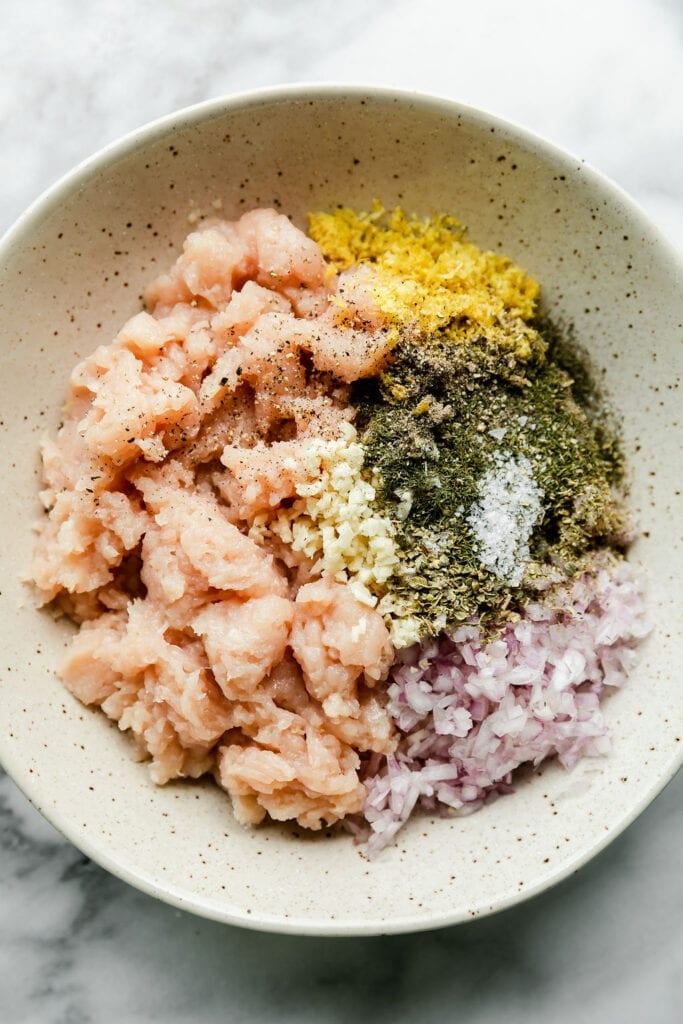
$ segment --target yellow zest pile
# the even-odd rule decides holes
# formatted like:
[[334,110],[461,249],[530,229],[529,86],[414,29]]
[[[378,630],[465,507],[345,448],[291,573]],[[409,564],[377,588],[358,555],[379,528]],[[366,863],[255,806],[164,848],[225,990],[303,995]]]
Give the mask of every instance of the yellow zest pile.
[[460,343],[483,340],[515,354],[519,359],[527,359],[544,344],[530,322],[537,313],[538,283],[507,257],[481,250],[467,240],[465,228],[452,216],[438,215],[424,220],[408,216],[399,208],[387,213],[376,201],[370,213],[359,213],[347,208],[339,208],[333,213],[314,213],[309,216],[311,237],[317,242],[328,261],[340,272],[358,264],[372,270],[370,290],[373,299],[391,322],[403,327],[411,327],[428,340],[436,335]]

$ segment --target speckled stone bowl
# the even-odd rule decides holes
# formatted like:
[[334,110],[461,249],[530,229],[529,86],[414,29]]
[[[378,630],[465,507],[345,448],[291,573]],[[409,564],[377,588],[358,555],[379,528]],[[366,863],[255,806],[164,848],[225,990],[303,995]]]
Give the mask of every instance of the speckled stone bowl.
[[[0,321],[2,325],[2,437],[5,487],[0,534],[3,570],[0,659],[1,762],[40,811],[88,856],[143,891],[210,918],[262,929],[303,933],[354,934],[418,930],[477,917],[521,901],[572,873],[625,828],[672,777],[683,757],[683,688],[680,684],[681,528],[680,464],[682,273],[679,256],[625,194],[580,161],[516,127],[447,101],[378,89],[328,86],[287,88],[209,102],[142,129],[91,159],[50,190],[17,223],[0,245]],[[306,835],[295,828],[270,826],[248,831],[234,823],[227,798],[209,782],[153,786],[145,766],[133,761],[130,741],[98,712],[86,709],[66,692],[53,672],[70,630],[35,608],[24,584],[33,542],[32,523],[39,515],[38,437],[57,424],[69,369],[139,308],[142,285],[173,258],[196,212],[236,215],[256,205],[273,205],[305,224],[306,210],[343,203],[366,209],[374,197],[419,213],[452,211],[468,224],[475,243],[507,253],[541,280],[547,309],[572,323],[603,371],[608,389],[625,416],[625,437],[633,468],[633,498],[644,532],[631,554],[649,573],[651,609],[656,628],[627,689],[608,698],[606,708],[615,743],[609,758],[584,761],[570,774],[552,763],[520,778],[516,793],[464,819],[415,818],[377,862],[369,863],[347,835]]]

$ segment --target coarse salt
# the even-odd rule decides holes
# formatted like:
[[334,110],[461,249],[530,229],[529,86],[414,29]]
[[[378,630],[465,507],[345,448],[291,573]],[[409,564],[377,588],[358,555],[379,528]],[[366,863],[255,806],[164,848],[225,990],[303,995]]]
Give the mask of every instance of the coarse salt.
[[529,543],[534,527],[543,513],[543,493],[535,480],[531,463],[525,455],[516,456],[499,450],[493,455],[493,466],[484,473],[479,486],[479,499],[472,508],[467,520],[476,540],[477,552],[483,565],[509,586],[520,586],[524,575],[524,568],[530,557]]

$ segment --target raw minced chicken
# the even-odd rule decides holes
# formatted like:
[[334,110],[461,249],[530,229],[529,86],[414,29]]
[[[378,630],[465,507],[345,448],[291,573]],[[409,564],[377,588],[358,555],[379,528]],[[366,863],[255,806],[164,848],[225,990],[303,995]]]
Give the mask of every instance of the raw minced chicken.
[[[393,660],[393,646],[383,618],[344,581],[319,580],[314,564],[320,548],[330,560],[336,542],[354,547],[342,518],[345,510],[355,533],[352,489],[337,475],[346,506],[320,511],[320,543],[289,545],[282,560],[284,511],[306,493],[309,512],[321,457],[349,445],[347,382],[378,371],[391,343],[383,325],[343,324],[330,300],[335,288],[318,246],[275,211],[248,212],[237,223],[217,222],[190,234],[174,267],[147,288],[147,311],[132,317],[110,345],[101,346],[72,371],[63,426],[43,447],[45,520],[32,569],[43,602],[53,601],[82,625],[61,668],[65,682],[83,702],[97,705],[136,737],[157,782],[213,771],[231,797],[239,820],[295,819],[312,829],[362,810],[365,791],[358,774],[361,752],[391,752],[397,739],[380,687]],[[383,530],[366,513],[368,547]]]
[[382,848],[418,805],[464,814],[508,788],[517,765],[557,754],[566,765],[609,748],[599,701],[605,687],[621,685],[645,627],[640,589],[622,557],[629,536],[619,494],[620,452],[594,403],[581,408],[572,391],[573,381],[537,320],[538,285],[506,257],[479,251],[449,216],[419,221],[375,207],[369,215],[343,210],[311,217],[311,238],[274,210],[253,210],[234,222],[209,221],[189,235],[173,267],[147,287],[144,308],[72,371],[62,425],[42,446],[45,510],[31,572],[38,594],[79,625],[60,671],[68,688],[132,734],[157,783],[211,773],[230,796],[240,823],[293,819],[314,830],[344,818],[352,830],[371,832],[370,854]]

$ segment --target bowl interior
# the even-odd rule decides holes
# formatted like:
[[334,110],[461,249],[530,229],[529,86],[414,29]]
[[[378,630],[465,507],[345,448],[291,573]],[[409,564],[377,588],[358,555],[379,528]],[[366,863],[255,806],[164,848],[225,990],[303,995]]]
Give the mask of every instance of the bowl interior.
[[[275,930],[352,933],[416,929],[465,919],[508,905],[559,880],[607,843],[644,807],[681,764],[683,695],[674,667],[680,663],[681,513],[679,462],[682,299],[680,263],[669,246],[624,195],[580,162],[499,121],[451,103],[375,90],[310,88],[221,101],[178,115],[117,145],[70,176],[25,216],[1,244],[0,319],[2,326],[2,432],[7,484],[0,520],[3,567],[0,690],[0,755],[7,769],[39,809],[86,853],[127,880],[178,905],[219,919]],[[647,569],[655,631],[627,688],[609,697],[606,706],[615,746],[607,759],[583,761],[570,775],[552,763],[522,775],[516,793],[465,819],[414,819],[378,861],[369,863],[346,835],[307,835],[287,825],[244,830],[232,818],[228,800],[210,782],[153,786],[143,765],[133,762],[130,741],[97,712],[86,710],[64,690],[53,671],[70,629],[35,608],[24,584],[33,543],[32,522],[39,516],[37,447],[40,434],[57,426],[68,373],[78,359],[109,338],[138,307],[143,284],[173,260],[193,221],[204,215],[234,216],[257,205],[273,205],[304,226],[307,211],[341,203],[367,209],[373,198],[419,213],[450,211],[466,223],[476,244],[505,252],[540,279],[547,310],[573,325],[591,351],[615,403],[622,412],[633,477],[633,499],[644,532],[631,555]]]

